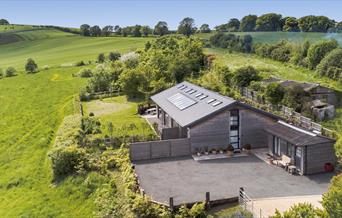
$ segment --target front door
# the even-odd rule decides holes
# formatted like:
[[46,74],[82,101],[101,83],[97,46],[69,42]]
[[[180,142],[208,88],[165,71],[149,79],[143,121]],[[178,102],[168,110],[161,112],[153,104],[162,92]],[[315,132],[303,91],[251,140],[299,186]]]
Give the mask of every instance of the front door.
[[230,143],[234,148],[235,149],[239,149],[240,147],[239,127],[240,126],[239,117],[239,110],[235,109],[237,110],[231,110],[230,113],[230,128],[229,135]]
[[295,162],[295,163],[297,170],[301,171],[302,169],[302,147],[296,147]]

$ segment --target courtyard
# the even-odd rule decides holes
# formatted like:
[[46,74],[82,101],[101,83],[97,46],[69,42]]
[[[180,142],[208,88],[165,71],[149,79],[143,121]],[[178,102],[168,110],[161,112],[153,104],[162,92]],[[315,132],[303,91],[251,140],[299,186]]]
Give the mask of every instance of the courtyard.
[[200,201],[205,201],[205,192],[210,192],[211,200],[214,200],[226,198],[237,197],[239,188],[243,187],[248,195],[253,199],[282,197],[299,196],[320,195],[327,191],[332,174],[319,174],[308,176],[297,176],[291,175],[279,167],[267,164],[255,156],[253,155],[243,157],[201,161],[194,161],[191,157],[177,158],[143,161],[135,162],[135,169],[139,179],[140,183],[146,194],[156,201],[168,204],[170,196],[174,198],[174,205],[185,203]]

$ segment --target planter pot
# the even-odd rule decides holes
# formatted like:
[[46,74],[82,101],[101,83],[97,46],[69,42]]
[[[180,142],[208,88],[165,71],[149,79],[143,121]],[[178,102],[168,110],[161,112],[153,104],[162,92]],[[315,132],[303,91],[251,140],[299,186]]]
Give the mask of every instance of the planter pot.
[[221,154],[225,153],[221,150],[218,152]]
[[209,152],[205,152],[205,155],[209,155]]
[[198,151],[197,156],[201,156],[201,152],[200,154]]
[[218,152],[216,151],[212,151],[212,154],[216,154]]

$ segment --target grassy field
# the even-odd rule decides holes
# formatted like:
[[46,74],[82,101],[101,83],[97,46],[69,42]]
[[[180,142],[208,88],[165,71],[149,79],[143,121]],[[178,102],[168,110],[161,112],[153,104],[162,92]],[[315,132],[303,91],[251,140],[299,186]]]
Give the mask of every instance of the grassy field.
[[37,62],[39,66],[49,65],[50,66],[69,65],[81,60],[86,61],[94,61],[99,53],[105,53],[107,54],[112,51],[127,52],[143,47],[144,43],[153,38],[114,37],[84,37],[56,30],[37,30],[33,31],[28,31],[17,33],[15,34],[23,39],[22,41],[0,45],[0,68],[4,69],[10,65],[19,69],[24,69],[24,64],[27,58],[32,58]]
[[[294,32],[232,32],[233,34],[242,35],[250,34],[253,38],[253,41],[257,43],[276,43],[282,40],[287,40],[298,43],[299,42],[303,42],[306,40],[313,42],[325,39],[336,39],[342,46],[342,34],[340,33],[316,33]],[[202,38],[208,39],[215,33],[208,33],[204,34],[198,34],[198,36]]]

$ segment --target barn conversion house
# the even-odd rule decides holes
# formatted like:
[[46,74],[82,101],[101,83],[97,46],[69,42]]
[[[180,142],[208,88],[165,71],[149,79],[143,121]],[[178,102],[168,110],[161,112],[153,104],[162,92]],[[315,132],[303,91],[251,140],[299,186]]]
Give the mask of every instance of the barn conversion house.
[[216,148],[214,149],[226,148],[230,143],[238,152],[245,144],[250,144],[252,149],[259,148],[268,148],[270,154],[276,158],[280,158],[285,155],[300,174],[310,174],[324,171],[324,165],[327,163],[335,164],[335,158],[333,145],[335,141],[331,139],[286,123],[280,117],[235,100],[217,93],[187,82],[182,83],[163,91],[151,97],[152,101],[156,104],[156,115],[161,131],[162,141],[153,143],[146,147],[146,144],[137,144],[131,147],[131,157],[136,160],[141,159],[148,159],[152,157],[158,157],[158,155],[149,153],[142,150],[144,145],[150,152],[155,148],[157,153],[169,152],[169,156],[173,156],[172,153],[175,148],[165,147],[167,150],[161,151],[162,146],[164,146],[163,141],[167,142],[180,142],[189,145],[189,155],[201,149]]

